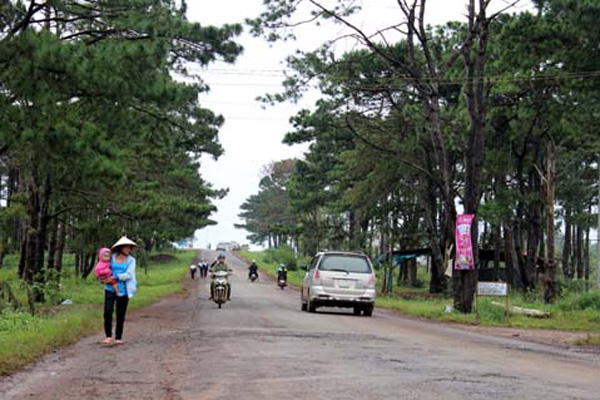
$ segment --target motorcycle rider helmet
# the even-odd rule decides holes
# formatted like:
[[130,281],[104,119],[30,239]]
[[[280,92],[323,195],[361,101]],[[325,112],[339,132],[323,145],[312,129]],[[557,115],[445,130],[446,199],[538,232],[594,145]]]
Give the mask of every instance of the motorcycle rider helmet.
[[219,254],[217,258],[219,260],[224,260],[226,257],[224,252],[223,252],[219,253]]

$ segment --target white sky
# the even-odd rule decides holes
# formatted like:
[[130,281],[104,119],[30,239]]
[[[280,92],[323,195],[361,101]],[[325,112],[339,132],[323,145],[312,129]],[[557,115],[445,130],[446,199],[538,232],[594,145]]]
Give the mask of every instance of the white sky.
[[[295,157],[300,159],[307,146],[288,146],[281,143],[284,136],[292,127],[287,121],[301,109],[311,107],[308,99],[300,104],[284,104],[264,109],[255,99],[260,95],[277,92],[283,77],[284,58],[299,49],[309,51],[315,49],[326,39],[339,36],[342,28],[329,26],[318,29],[313,26],[297,31],[298,40],[270,45],[263,40],[244,33],[237,41],[245,48],[235,65],[220,63],[211,65],[201,76],[211,87],[211,92],[201,98],[201,105],[223,115],[226,121],[218,134],[225,153],[216,161],[203,157],[201,171],[203,178],[220,188],[229,188],[229,194],[223,199],[215,203],[219,211],[211,216],[219,224],[196,231],[194,246],[205,247],[210,243],[214,246],[220,241],[235,241],[247,244],[246,231],[234,228],[234,223],[242,223],[237,216],[240,211],[239,206],[251,195],[257,193],[261,167],[273,161]],[[188,20],[203,24],[219,26],[225,23],[235,23],[257,16],[263,9],[262,0],[224,0],[214,1],[188,0]],[[395,0],[363,0],[363,11],[353,21],[369,33],[401,21],[401,15]],[[464,20],[466,0],[429,0],[427,9],[428,23],[439,24],[449,20]],[[494,9],[505,7],[508,0],[494,0]],[[523,9],[530,0],[522,0],[517,9]],[[347,42],[338,46],[353,46]]]

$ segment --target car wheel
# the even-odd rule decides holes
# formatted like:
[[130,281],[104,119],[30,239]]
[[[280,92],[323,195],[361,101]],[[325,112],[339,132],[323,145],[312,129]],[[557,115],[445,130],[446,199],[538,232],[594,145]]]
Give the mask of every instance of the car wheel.
[[301,310],[303,311],[307,311],[308,308],[306,303],[302,302],[301,305]]
[[362,308],[361,308],[357,306],[356,305],[353,309],[353,311],[354,315],[360,316],[359,315],[361,314]]
[[316,308],[312,303],[310,299],[310,292],[308,295],[307,306],[307,308],[309,313],[314,313],[316,312]]
[[371,306],[372,307],[368,307],[363,310],[363,314],[368,317],[372,316],[373,311],[373,307]]

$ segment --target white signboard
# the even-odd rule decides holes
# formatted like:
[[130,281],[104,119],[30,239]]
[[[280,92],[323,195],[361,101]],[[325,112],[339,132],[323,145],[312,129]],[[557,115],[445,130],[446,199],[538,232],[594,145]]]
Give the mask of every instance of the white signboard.
[[503,282],[478,282],[477,289],[477,294],[480,296],[507,296],[508,292],[508,287],[507,283]]

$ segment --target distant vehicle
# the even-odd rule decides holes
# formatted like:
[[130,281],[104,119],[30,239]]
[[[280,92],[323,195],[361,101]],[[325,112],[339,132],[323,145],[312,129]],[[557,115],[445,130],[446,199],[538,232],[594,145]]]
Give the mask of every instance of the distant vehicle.
[[223,243],[218,243],[216,249],[214,250],[219,251],[227,251],[228,249],[227,250],[227,245]]
[[353,308],[355,315],[371,316],[373,311],[376,293],[375,286],[375,277],[372,265],[368,257],[361,253],[327,251],[317,253],[313,258],[307,269],[303,282],[301,293],[301,311],[315,312],[318,307],[328,306]]
[[233,241],[229,242],[220,242],[217,244],[216,251],[237,251],[241,249],[241,247],[237,242]]

